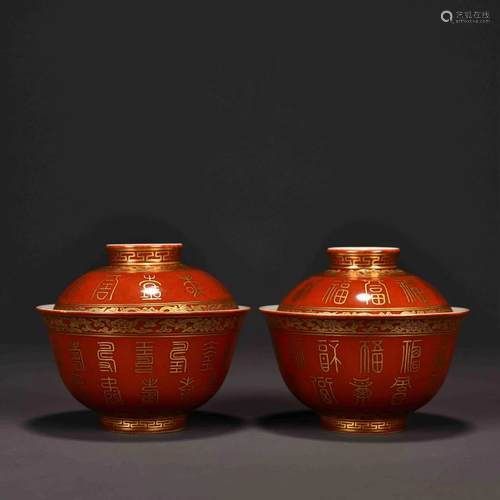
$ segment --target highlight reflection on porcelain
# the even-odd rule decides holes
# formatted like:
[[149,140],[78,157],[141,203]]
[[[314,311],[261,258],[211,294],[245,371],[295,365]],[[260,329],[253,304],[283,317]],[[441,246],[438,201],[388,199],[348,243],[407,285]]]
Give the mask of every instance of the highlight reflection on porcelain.
[[305,280],[290,292],[280,306],[267,306],[259,308],[267,320],[280,370],[287,387],[303,403],[319,413],[322,426],[328,430],[339,432],[380,434],[398,432],[404,430],[407,414],[426,404],[437,392],[445,380],[451,362],[459,329],[468,309],[451,308],[435,288],[418,278],[398,269],[395,262],[400,249],[377,247],[328,248],[332,266],[329,270]]
[[181,244],[108,245],[111,263],[78,279],[62,294],[57,304],[38,306],[48,331],[57,367],[66,387],[79,402],[100,414],[100,421],[104,430],[129,433],[157,433],[181,430],[186,424],[188,413],[207,402],[220,388],[228,371],[240,328],[249,308],[237,305],[226,289],[210,275],[179,263]]

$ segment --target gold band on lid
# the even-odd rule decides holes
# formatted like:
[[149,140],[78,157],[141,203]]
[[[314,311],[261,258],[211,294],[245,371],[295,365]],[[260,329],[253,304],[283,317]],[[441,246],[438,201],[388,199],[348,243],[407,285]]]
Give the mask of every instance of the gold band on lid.
[[183,244],[177,243],[175,244],[114,244],[106,245],[109,257],[109,263],[112,265],[146,265],[172,263],[176,263],[180,262],[180,256]]
[[397,259],[400,252],[399,248],[379,247],[330,247],[328,251],[331,264],[331,269],[395,269],[397,266]]

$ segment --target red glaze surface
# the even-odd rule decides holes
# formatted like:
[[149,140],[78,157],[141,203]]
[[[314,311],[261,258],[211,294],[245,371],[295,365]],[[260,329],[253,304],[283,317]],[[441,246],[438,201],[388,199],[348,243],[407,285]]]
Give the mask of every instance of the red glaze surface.
[[440,312],[450,312],[451,308],[442,295],[432,286],[423,280],[397,268],[397,258],[400,251],[396,248],[370,247],[328,248],[331,265],[330,269],[308,278],[293,289],[285,298],[279,306],[280,311],[326,314],[375,314],[379,315],[412,314],[422,314]]
[[398,316],[346,315],[341,317],[277,311],[276,305],[260,308],[268,322],[280,371],[288,388],[300,401],[320,414],[322,424],[325,429],[338,432],[387,434],[404,430],[406,415],[424,405],[435,395],[443,383],[450,365],[459,328],[468,310],[460,308],[448,313]]
[[49,335],[58,370],[66,387],[79,402],[101,414],[101,423],[105,429],[120,432],[147,433],[179,430],[184,427],[187,413],[204,404],[217,392],[223,382],[228,370],[242,322],[249,309],[244,307],[235,310],[179,313],[101,313],[54,310],[52,306],[39,306],[38,310],[44,319]]
[[129,244],[125,245],[106,245],[109,256],[109,265],[85,274],[73,282],[63,293],[55,305],[55,309],[81,311],[106,312],[173,312],[236,309],[237,305],[228,290],[218,281],[206,272],[192,268],[180,262],[182,244]]

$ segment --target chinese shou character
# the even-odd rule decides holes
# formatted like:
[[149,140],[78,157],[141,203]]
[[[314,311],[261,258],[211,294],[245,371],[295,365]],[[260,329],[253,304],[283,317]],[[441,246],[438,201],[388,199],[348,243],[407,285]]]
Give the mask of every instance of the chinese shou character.
[[[340,360],[337,356],[337,349],[339,342],[338,340],[332,341],[322,340],[318,340],[318,346],[320,366],[323,372],[330,372],[330,366],[334,363],[336,373],[338,373],[338,365],[342,364]],[[329,348],[333,351],[334,352],[329,352]]]
[[370,281],[365,281],[365,296],[366,304],[370,304],[370,300],[375,305],[384,305],[387,303],[391,303],[388,291],[385,285],[382,280],[374,281],[368,280]]
[[299,338],[293,340],[289,336],[288,341],[290,359],[295,371],[298,371],[306,368],[305,358],[303,350],[302,345]]
[[207,342],[209,343],[204,344],[202,366],[201,371],[213,371],[214,367],[215,358],[217,353],[216,349],[219,343],[212,341]]
[[377,341],[371,341],[373,345],[372,349],[370,350],[370,341],[364,341],[360,341],[361,345],[360,350],[360,373],[369,373],[372,371],[377,374],[382,372],[383,368],[384,359],[384,355],[382,345],[382,339]]
[[161,299],[162,294],[160,289],[161,283],[155,279],[155,275],[144,275],[144,280],[139,283],[142,287],[141,294],[141,300],[157,300]]
[[395,377],[395,383],[390,388],[396,387],[396,391],[393,395],[391,401],[391,405],[398,405],[402,404],[405,400],[407,395],[407,390],[411,387],[410,383],[411,377],[407,376],[408,377]]
[[428,302],[428,298],[422,289],[416,286],[413,280],[408,279],[395,280],[401,288],[402,288],[409,303],[413,303],[417,301],[424,303]]
[[194,378],[192,377],[186,377],[182,379],[181,380],[181,387],[179,388],[180,398],[181,399],[185,401],[189,401],[194,391]]
[[347,299],[349,293],[350,281],[339,281],[337,282],[333,282],[328,288],[322,298],[322,301],[326,303],[333,302],[338,305],[341,305],[345,303]]
[[99,347],[97,353],[97,357],[99,361],[99,370],[102,372],[117,372],[116,363],[113,358],[113,354],[115,349],[113,342],[97,342]]
[[170,373],[182,373],[186,372],[187,367],[187,363],[186,354],[188,350],[189,344],[187,341],[173,341],[173,347],[170,353]]
[[190,275],[185,275],[177,274],[178,277],[184,280],[185,280],[183,284],[187,292],[191,294],[195,297],[199,295],[203,295],[203,291],[200,283],[196,281],[194,281],[192,276]]
[[83,358],[83,354],[79,348],[79,341],[69,341],[71,358],[72,363],[75,371],[85,371],[85,366]]
[[441,340],[436,347],[434,357],[432,369],[434,371],[439,370],[443,368],[445,363],[448,343],[448,337]]
[[403,342],[403,350],[401,366],[400,372],[404,373],[411,372],[418,372],[420,366],[420,362],[417,358],[421,356],[422,351],[421,346],[417,345],[422,341],[420,340],[407,340]]
[[153,373],[153,364],[154,360],[153,355],[153,342],[144,342],[136,341],[136,354],[135,373]]
[[157,383],[159,379],[153,378],[142,379],[143,388],[142,386],[142,396],[141,400],[143,405],[154,405],[158,403],[159,397],[159,393]]
[[317,377],[311,376],[310,379],[314,389],[317,398],[328,404],[332,404],[333,402],[338,403],[333,391],[332,385],[333,381],[331,377],[326,378],[324,377]]
[[106,300],[111,300],[118,284],[118,279],[121,275],[107,275],[97,286],[93,293],[91,299],[96,298],[101,301]]
[[101,386],[104,390],[104,396],[107,404],[112,404],[124,404],[123,403],[120,391],[117,385],[117,380],[113,378],[108,377],[106,378],[101,378]]
[[369,378],[363,379],[359,379],[353,378],[353,382],[348,382],[355,387],[354,392],[354,396],[356,397],[356,401],[354,404],[356,405],[361,402],[361,406],[370,405],[370,397],[372,396],[372,392],[369,388],[373,383]]

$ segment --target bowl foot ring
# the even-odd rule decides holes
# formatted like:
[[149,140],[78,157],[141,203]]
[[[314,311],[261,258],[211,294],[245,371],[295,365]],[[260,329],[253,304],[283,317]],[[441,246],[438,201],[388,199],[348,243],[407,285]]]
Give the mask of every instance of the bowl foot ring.
[[107,431],[134,434],[153,434],[179,431],[185,428],[187,419],[187,414],[170,415],[164,414],[136,414],[132,413],[128,414],[106,414],[100,413],[100,422],[103,429]]
[[322,428],[328,431],[335,432],[357,434],[385,434],[401,432],[405,429],[406,423],[406,416],[380,419],[367,419],[351,418],[320,415],[320,420]]

